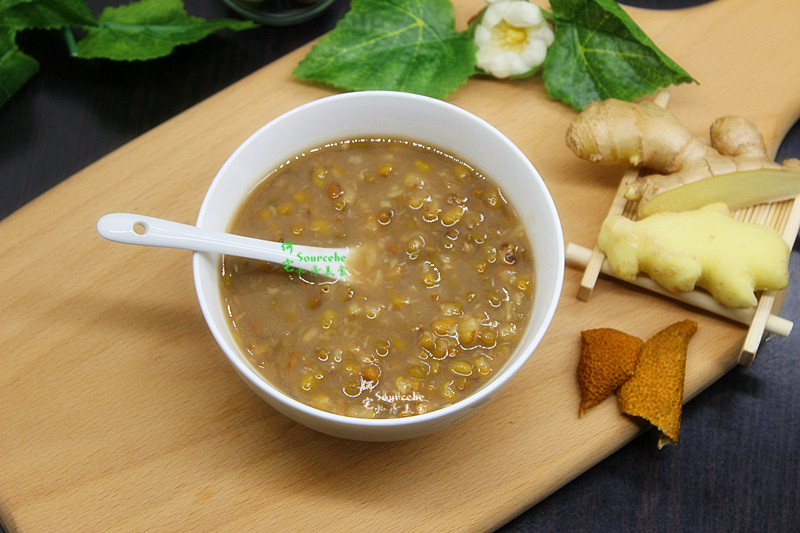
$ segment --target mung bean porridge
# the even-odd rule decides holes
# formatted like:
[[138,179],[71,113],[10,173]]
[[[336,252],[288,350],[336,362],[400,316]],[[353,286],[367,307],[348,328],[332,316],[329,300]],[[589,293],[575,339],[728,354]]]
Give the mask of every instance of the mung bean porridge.
[[234,337],[253,365],[265,379],[295,399],[325,411],[354,417],[383,418],[411,416],[438,409],[464,398],[485,384],[512,355],[530,315],[535,282],[532,253],[523,224],[495,183],[467,163],[431,147],[400,139],[347,139],[301,153],[270,174],[246,199],[229,232],[281,242],[289,251],[294,244],[352,248],[347,257],[331,258],[332,267],[348,270],[347,280],[337,280],[323,275],[231,256],[223,257],[220,274],[223,298]]

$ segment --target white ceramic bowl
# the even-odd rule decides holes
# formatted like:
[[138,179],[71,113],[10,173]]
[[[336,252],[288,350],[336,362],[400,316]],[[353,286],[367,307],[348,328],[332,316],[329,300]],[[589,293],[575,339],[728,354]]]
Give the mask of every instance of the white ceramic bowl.
[[197,220],[198,227],[226,232],[233,217],[247,195],[270,171],[305,149],[342,139],[360,136],[375,136],[410,139],[439,148],[475,166],[498,184],[523,220],[531,241],[535,266],[535,289],[532,315],[518,346],[508,362],[488,383],[471,395],[445,408],[410,417],[393,419],[362,419],[327,413],[292,399],[261,377],[238,348],[229,328],[220,293],[218,275],[220,256],[196,251],[193,258],[195,285],[202,311],[213,335],[236,370],[248,385],[275,409],[294,420],[320,432],[348,439],[379,441],[398,440],[421,436],[451,425],[482,406],[501,389],[534,352],[550,323],[560,296],[564,270],[564,246],[559,217],[547,188],[532,164],[517,147],[495,128],[473,114],[442,101],[408,93],[370,91],[336,95],[305,104],[269,122],[244,142],[223,165],[207,192]]

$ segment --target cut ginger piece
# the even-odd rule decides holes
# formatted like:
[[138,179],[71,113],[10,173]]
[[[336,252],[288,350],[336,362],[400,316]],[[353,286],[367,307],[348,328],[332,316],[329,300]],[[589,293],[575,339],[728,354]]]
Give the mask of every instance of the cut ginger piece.
[[634,375],[643,341],[639,338],[611,328],[599,328],[582,331],[582,349],[577,371],[578,379],[581,391],[581,399],[579,416],[582,416],[591,408],[609,396]]
[[660,430],[658,445],[659,450],[666,444],[676,444],[678,440],[682,410],[686,361],[688,345],[698,326],[695,321],[686,320],[670,325],[644,342],[634,375],[617,390],[618,405],[623,413],[645,419]]
[[709,204],[720,202],[724,203],[732,210],[761,203],[790,199],[800,194],[800,169],[762,169],[736,172],[713,176],[670,189],[645,202],[640,202],[638,209],[638,218],[643,218],[659,212],[678,212],[699,209]]
[[783,289],[788,285],[790,248],[779,233],[771,227],[739,221],[733,218],[726,204],[715,203],[694,211],[658,213],[641,220],[633,221],[620,215],[610,215],[603,223],[598,238],[598,245],[606,255],[610,266],[616,276],[624,280],[633,281],[641,270],[665,288],[676,293],[688,292],[698,286],[707,290],[720,303],[731,308],[747,308],[757,305],[755,291]]

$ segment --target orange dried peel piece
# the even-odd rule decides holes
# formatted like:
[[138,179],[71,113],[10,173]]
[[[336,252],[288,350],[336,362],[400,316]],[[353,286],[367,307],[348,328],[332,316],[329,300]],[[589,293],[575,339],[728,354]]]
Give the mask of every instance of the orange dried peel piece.
[[634,375],[640,351],[644,343],[639,338],[611,328],[599,328],[582,331],[582,349],[577,371],[581,394],[581,399],[579,416],[583,416],[587,410],[596,405],[614,392]]
[[619,407],[626,414],[643,418],[658,428],[661,433],[658,443],[659,449],[668,444],[676,444],[678,440],[683,400],[686,359],[689,341],[699,327],[695,321],[685,320],[671,325],[648,339],[644,344],[641,350],[637,367],[633,377],[621,386],[617,392]]

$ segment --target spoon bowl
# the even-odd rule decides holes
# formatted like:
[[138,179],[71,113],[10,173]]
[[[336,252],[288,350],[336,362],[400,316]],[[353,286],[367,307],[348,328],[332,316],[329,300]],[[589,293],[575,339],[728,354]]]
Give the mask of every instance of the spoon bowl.
[[97,223],[97,230],[100,235],[109,240],[120,243],[159,247],[165,247],[222,254],[275,263],[282,266],[287,272],[301,270],[316,276],[323,276],[341,280],[347,279],[349,273],[346,263],[350,248],[329,248],[301,245],[290,242],[275,242],[215,231],[194,226],[142,215],[129,213],[111,213],[100,218]]

